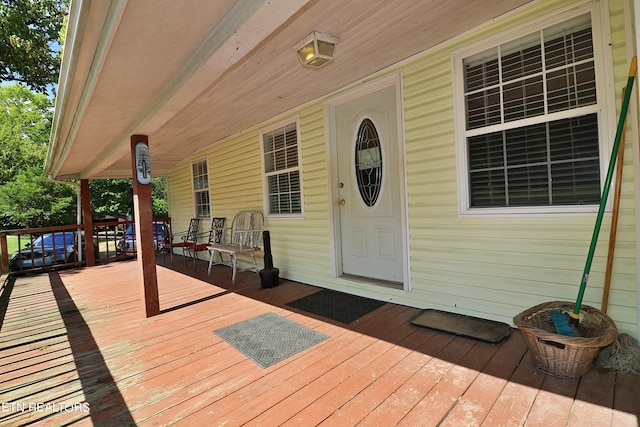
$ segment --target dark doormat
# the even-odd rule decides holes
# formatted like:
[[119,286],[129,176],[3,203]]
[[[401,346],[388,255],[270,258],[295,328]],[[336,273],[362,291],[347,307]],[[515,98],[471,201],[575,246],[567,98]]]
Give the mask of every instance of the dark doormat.
[[436,310],[428,309],[419,313],[410,320],[411,324],[466,337],[472,338],[491,343],[497,343],[510,336],[513,330],[509,324],[479,318]]
[[318,292],[288,303],[286,305],[347,324],[384,305],[385,301],[380,301],[327,289]]
[[329,338],[328,336],[278,315],[274,313],[267,313],[214,331],[214,333],[263,368],[266,368],[315,345]]

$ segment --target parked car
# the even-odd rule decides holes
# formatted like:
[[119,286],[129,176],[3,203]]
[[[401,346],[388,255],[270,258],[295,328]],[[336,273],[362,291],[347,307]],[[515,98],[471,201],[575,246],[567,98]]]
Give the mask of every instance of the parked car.
[[[9,265],[10,271],[17,271],[26,270],[59,264],[74,263],[77,259],[76,236],[76,231],[66,231],[64,232],[44,233],[38,237],[32,242],[27,243],[24,248],[12,254],[9,261]],[[93,251],[98,251],[96,246]]]
[[[128,224],[123,235],[119,240],[117,246],[117,251],[119,255],[136,255],[136,235],[135,224]],[[163,250],[164,246],[165,238],[168,238],[169,234],[168,229],[165,223],[161,221],[153,221],[154,246],[156,251]]]

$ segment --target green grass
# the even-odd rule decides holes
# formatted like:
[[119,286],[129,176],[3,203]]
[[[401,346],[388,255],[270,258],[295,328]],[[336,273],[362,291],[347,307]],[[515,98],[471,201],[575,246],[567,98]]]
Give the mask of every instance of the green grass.
[[[8,259],[12,254],[18,250],[18,238],[17,236],[9,235],[11,236],[7,236],[7,250],[8,254],[7,257]],[[4,273],[1,270],[0,268],[0,273]],[[4,255],[5,254],[0,254],[0,255]]]
[[18,250],[18,236],[10,235],[11,236],[7,236],[7,240],[8,252],[10,255]]

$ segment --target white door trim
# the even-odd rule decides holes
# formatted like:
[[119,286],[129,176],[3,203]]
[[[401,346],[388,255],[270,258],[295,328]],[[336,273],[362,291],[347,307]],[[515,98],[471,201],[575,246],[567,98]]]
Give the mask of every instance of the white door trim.
[[337,106],[390,86],[395,86],[396,97],[398,144],[399,151],[398,156],[398,181],[400,185],[400,202],[402,224],[403,272],[403,291],[411,291],[411,280],[409,266],[408,209],[407,201],[406,158],[406,147],[405,143],[402,73],[397,72],[387,76],[371,81],[327,99],[324,105],[328,180],[330,231],[330,253],[332,265],[332,276],[336,278],[342,276],[342,268],[340,260],[342,259],[341,248],[340,221],[338,205],[338,167],[335,111]]

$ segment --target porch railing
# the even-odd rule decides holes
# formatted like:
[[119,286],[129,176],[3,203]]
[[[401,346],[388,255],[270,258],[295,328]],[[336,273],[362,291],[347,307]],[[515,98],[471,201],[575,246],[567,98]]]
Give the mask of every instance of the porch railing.
[[[100,264],[133,258],[136,254],[136,249],[134,221],[111,221],[107,222],[94,222],[91,240],[85,237],[83,224],[24,229],[6,230],[0,230],[0,274],[13,273],[39,272],[63,267],[68,268],[86,265],[86,248],[91,245],[96,264]],[[157,252],[165,251],[164,240],[170,236],[171,218],[155,218],[153,227],[155,248]]]

